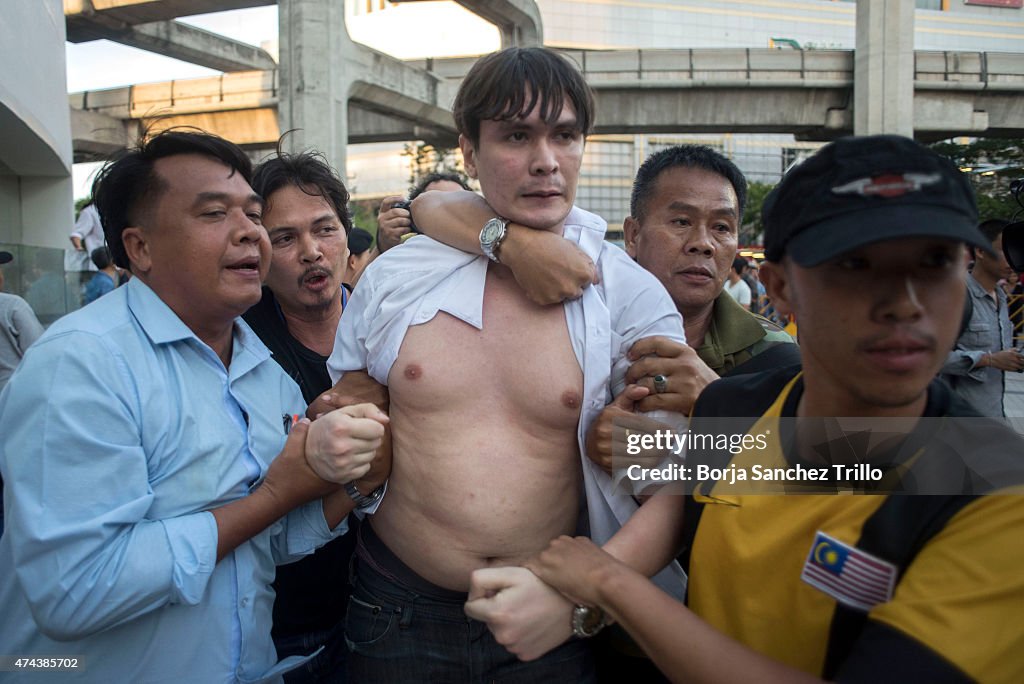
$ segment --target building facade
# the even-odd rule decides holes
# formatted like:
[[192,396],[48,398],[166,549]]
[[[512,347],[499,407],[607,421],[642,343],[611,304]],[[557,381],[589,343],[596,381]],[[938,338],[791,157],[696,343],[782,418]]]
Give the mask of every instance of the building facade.
[[0,24],[0,96],[0,249],[14,254],[14,262],[4,265],[5,291],[21,295],[33,303],[40,318],[57,316],[67,311],[67,289],[64,282],[63,257],[72,225],[72,148],[66,90],[64,49],[65,25],[61,0],[39,0],[31,2],[4,3],[4,20]]
[[[771,0],[537,0],[542,18],[545,45],[576,50],[713,48],[854,49],[856,6],[853,0],[793,0],[783,3]],[[687,142],[711,145],[733,159],[751,181],[775,183],[792,163],[817,149],[822,143],[796,140],[792,135],[707,134],[665,135],[598,135],[588,139],[577,203],[605,217],[613,232],[619,230],[628,210],[632,176],[646,156],[667,146]],[[1024,52],[1024,13],[1018,0],[916,0],[914,47],[918,50],[950,50]],[[409,41],[409,31],[423,25],[428,13],[447,12],[441,23],[472,37],[472,43],[479,50],[481,36],[489,36],[488,50],[500,47],[497,32],[480,20],[474,25],[454,3],[392,3],[387,0],[350,0],[346,20],[353,38],[372,47],[407,58],[469,55],[448,32],[438,53],[415,52],[417,41],[426,47],[431,40]],[[409,178],[408,157],[401,156],[401,145],[378,144],[349,146],[348,175],[358,197],[369,198],[405,192]]]

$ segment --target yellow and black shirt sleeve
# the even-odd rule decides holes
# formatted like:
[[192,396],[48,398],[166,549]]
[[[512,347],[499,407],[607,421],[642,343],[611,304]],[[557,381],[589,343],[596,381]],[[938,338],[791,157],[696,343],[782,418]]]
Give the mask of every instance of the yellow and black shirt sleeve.
[[[875,605],[834,675],[841,682],[1024,682],[1024,495],[977,496],[957,512],[920,550],[896,585],[890,600]],[[689,588],[687,603],[694,612],[717,629],[761,653],[809,673],[822,676],[829,647],[830,629],[838,604],[833,597],[800,578],[818,531],[850,545],[858,544],[865,524],[887,498],[882,495],[845,496],[829,495],[699,495],[691,498],[687,510]],[[794,415],[799,385],[793,371],[714,382],[715,392],[701,394],[693,416],[752,415],[751,425],[771,409],[778,415]]]

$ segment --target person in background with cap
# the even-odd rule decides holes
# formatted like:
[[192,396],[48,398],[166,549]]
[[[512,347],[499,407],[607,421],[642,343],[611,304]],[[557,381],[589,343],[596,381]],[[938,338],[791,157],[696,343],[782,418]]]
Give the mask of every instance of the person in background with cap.
[[[0,268],[0,391],[2,391],[30,345],[45,331],[33,311],[24,299],[15,295],[2,292],[4,283],[3,270]],[[0,266],[13,261],[13,255],[6,251],[0,251]]]
[[363,271],[378,254],[372,249],[374,238],[369,232],[361,228],[353,227],[350,232],[348,241],[349,255],[347,262],[345,287],[351,292],[355,287]]
[[978,228],[990,242],[990,250],[974,250],[974,266],[967,278],[967,295],[970,299],[970,318],[943,366],[942,373],[957,395],[974,406],[983,416],[1004,417],[1005,373],[1024,370],[1024,357],[1013,345],[1013,327],[1010,320],[1007,294],[998,284],[1000,279],[1009,277],[1013,272],[1003,252],[1002,231],[1009,222],[1001,219],[991,219],[981,223]]
[[[671,601],[645,579],[582,538],[560,537],[527,565],[541,578],[575,601],[603,609],[628,630],[662,670],[675,681],[1024,681],[1024,623],[1019,619],[1024,591],[1023,497],[1017,496],[807,496],[723,495],[717,482],[687,498],[684,528],[689,574],[687,605]],[[957,335],[965,289],[964,243],[989,250],[990,242],[977,231],[975,202],[968,182],[951,162],[908,139],[895,136],[839,139],[790,172],[766,200],[764,214],[766,256],[761,273],[775,307],[799,317],[803,365],[712,382],[696,401],[692,430],[711,417],[907,417],[978,415],[935,377]],[[877,526],[887,523],[894,534],[881,534],[883,550],[861,548]],[[913,452],[922,464],[939,452],[935,440]],[[907,518],[929,523],[909,537],[901,526]],[[792,465],[795,454],[776,437],[776,453]],[[896,540],[915,542],[893,551],[883,546]],[[924,516],[934,501],[945,515]],[[1020,474],[998,486],[1021,485]],[[878,512],[901,512],[880,521]]]

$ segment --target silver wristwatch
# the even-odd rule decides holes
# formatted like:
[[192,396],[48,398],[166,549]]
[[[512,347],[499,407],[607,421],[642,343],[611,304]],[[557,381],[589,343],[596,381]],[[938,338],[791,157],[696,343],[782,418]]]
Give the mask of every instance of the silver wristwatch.
[[599,607],[592,607],[580,604],[578,604],[573,608],[572,619],[572,625],[573,633],[576,637],[583,638],[593,637],[607,625],[604,613]]
[[376,503],[382,498],[384,491],[384,485],[379,486],[368,495],[364,495],[359,491],[354,482],[350,482],[344,485],[344,489],[349,496],[355,503],[357,509],[367,509]]
[[495,217],[486,222],[480,233],[479,238],[481,250],[486,256],[496,263],[500,263],[498,253],[499,249],[507,234],[508,221],[500,217]]

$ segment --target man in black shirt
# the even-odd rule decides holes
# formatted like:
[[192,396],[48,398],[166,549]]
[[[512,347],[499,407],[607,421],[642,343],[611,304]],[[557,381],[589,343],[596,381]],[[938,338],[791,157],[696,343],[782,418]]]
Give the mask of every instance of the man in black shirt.
[[[332,386],[325,365],[333,346],[336,331],[348,295],[342,286],[349,252],[347,238],[353,227],[346,207],[350,195],[327,161],[315,153],[281,154],[261,164],[254,173],[253,187],[266,201],[263,222],[272,244],[272,261],[260,301],[242,316],[271,351],[275,360],[298,384],[308,405]],[[289,684],[301,682],[344,682],[346,648],[343,634],[344,616],[349,594],[348,565],[354,547],[356,520],[350,515],[350,532],[298,562],[279,567],[274,585],[277,596],[274,607],[272,632],[279,657],[306,655],[323,646],[321,655],[284,677]],[[385,473],[375,473],[376,468],[348,492],[360,504],[377,501]]]

